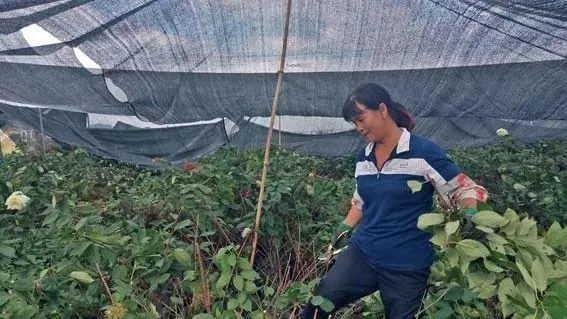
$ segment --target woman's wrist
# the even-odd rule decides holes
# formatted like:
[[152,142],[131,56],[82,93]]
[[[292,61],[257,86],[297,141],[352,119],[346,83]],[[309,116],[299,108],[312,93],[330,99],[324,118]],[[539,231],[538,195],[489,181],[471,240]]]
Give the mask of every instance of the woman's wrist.
[[353,229],[353,227],[347,224],[344,221],[340,223],[336,230],[338,232],[348,231],[352,231]]

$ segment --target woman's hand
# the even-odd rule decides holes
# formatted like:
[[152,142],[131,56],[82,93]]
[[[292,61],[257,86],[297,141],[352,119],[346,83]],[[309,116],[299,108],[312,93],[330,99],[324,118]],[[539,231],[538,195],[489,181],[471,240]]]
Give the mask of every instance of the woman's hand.
[[341,248],[345,246],[353,230],[353,228],[343,222],[337,227],[333,233],[332,239],[331,240],[330,247],[332,247],[332,249],[337,249]]

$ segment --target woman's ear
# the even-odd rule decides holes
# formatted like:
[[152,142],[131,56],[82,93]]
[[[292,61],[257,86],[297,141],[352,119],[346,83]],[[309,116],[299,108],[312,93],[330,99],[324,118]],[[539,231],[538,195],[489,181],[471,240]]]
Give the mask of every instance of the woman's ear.
[[385,119],[386,119],[388,115],[388,108],[386,104],[384,103],[380,103],[378,106],[379,111],[384,120]]

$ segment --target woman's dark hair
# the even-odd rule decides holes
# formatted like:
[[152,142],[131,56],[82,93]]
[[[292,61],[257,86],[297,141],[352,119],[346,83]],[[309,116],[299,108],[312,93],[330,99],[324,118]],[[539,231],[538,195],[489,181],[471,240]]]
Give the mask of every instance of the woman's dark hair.
[[360,86],[351,93],[345,102],[342,111],[344,119],[350,122],[360,112],[356,104],[357,103],[365,105],[368,109],[377,110],[380,103],[384,103],[388,108],[388,112],[397,125],[406,129],[411,132],[415,126],[415,122],[413,117],[407,108],[400,104],[392,101],[390,95],[386,89],[379,85],[374,83],[368,83]]

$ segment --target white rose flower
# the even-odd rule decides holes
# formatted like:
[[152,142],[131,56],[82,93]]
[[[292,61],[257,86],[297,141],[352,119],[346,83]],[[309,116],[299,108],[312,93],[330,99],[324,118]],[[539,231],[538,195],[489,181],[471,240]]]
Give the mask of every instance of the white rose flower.
[[496,134],[499,136],[503,136],[501,137],[509,135],[509,133],[506,129],[502,128],[499,128],[496,132]]
[[243,239],[248,237],[252,230],[250,228],[246,227],[247,228],[244,228],[241,234],[241,235]]
[[20,191],[16,191],[8,197],[5,203],[5,206],[10,210],[17,210],[19,211],[26,207],[30,200],[30,198],[25,195]]

